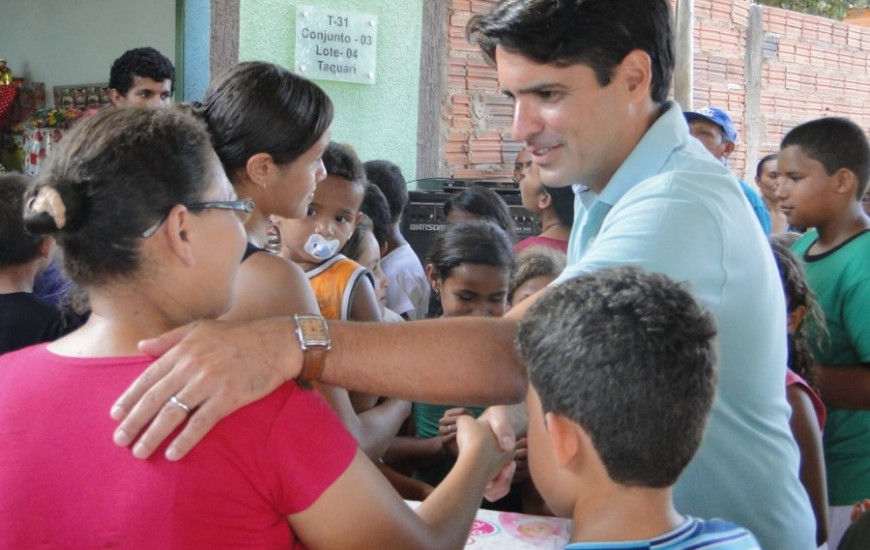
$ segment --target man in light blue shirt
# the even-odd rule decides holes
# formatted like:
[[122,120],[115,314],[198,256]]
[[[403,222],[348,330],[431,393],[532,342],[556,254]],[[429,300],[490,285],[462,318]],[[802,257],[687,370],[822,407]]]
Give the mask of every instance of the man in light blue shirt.
[[785,305],[778,276],[766,238],[735,177],[690,134],[680,106],[666,100],[673,60],[668,0],[595,0],[559,2],[504,1],[490,13],[469,23],[469,36],[497,66],[501,87],[514,101],[513,139],[524,141],[547,186],[575,185],[577,195],[567,268],[555,284],[587,271],[633,264],[687,282],[700,302],[716,316],[721,354],[717,396],[701,448],[675,486],[676,510],[705,518],[721,517],[751,529],[766,550],[814,549],[814,520],[807,497],[798,479],[798,451],[790,433],[784,387],[786,356]]
[[[695,111],[684,112],[684,115],[689,125],[691,135],[700,141],[704,146],[717,160],[727,165],[728,159],[736,147],[737,132],[731,117],[727,112],[717,107],[708,106]],[[737,179],[742,190],[754,212],[766,235],[771,234],[771,221],[770,214],[758,193],[743,180]]]

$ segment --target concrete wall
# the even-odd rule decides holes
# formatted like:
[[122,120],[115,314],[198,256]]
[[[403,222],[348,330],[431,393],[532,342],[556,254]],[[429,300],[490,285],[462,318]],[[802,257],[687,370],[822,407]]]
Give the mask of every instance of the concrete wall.
[[295,56],[296,7],[301,4],[376,15],[378,20],[376,84],[370,85],[317,80],[318,84],[327,92],[335,104],[336,113],[332,134],[333,140],[351,144],[363,160],[382,158],[396,162],[409,180],[416,172],[419,67],[423,0],[308,0],[304,3],[285,0],[242,0],[240,16],[239,61],[262,60],[293,68]]
[[46,0],[2,0],[2,29],[0,33],[0,56],[6,59],[14,74],[33,81],[46,82],[47,104],[53,105],[52,87],[56,85],[101,82],[107,82],[112,62],[127,49],[148,45],[155,47],[170,59],[175,60],[176,0],[151,0],[147,2],[119,2],[115,0],[84,0],[68,1]]

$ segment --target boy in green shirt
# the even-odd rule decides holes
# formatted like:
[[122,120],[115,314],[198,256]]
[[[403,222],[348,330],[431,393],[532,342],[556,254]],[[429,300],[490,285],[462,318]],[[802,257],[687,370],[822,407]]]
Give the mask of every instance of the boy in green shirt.
[[802,260],[808,282],[826,318],[826,327],[810,325],[809,334],[815,361],[814,378],[829,411],[824,440],[830,508],[829,548],[836,548],[842,533],[848,525],[853,503],[870,496],[870,336],[870,237],[870,222],[861,205],[870,172],[870,147],[863,130],[848,119],[832,117],[810,121],[795,128],[783,139],[778,159],[782,179],[777,192],[783,210],[791,226],[814,227],[791,247],[795,255]]

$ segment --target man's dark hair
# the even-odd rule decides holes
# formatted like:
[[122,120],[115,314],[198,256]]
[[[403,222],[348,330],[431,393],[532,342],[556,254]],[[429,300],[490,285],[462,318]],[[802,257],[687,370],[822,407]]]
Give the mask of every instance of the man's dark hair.
[[827,174],[832,175],[840,169],[845,168],[853,172],[858,180],[857,200],[860,200],[866,191],[870,172],[870,146],[863,130],[856,124],[847,118],[835,117],[825,117],[804,123],[796,127],[786,134],[781,143],[781,149],[791,146],[798,146],[806,155],[822,164]]
[[157,82],[162,82],[168,78],[171,82],[171,91],[175,91],[175,70],[171,61],[154,48],[148,46],[129,50],[114,61],[110,71],[109,88],[115,89],[121,96],[126,96],[133,83],[134,77],[138,76],[151,79]]
[[778,154],[774,153],[773,154],[769,154],[765,156],[758,162],[756,172],[756,178],[761,178],[763,172],[764,166],[769,161],[777,159]]
[[360,209],[369,219],[372,225],[371,230],[380,247],[385,245],[392,221],[390,215],[388,200],[377,186],[373,185],[367,185],[364,194],[363,200]]
[[627,486],[662,488],[672,486],[699,447],[716,388],[715,324],[712,316],[697,304],[684,284],[678,284],[662,274],[650,273],[631,266],[590,272],[549,289],[522,318],[516,340],[519,353],[528,366],[531,383],[540,396],[544,412],[552,412],[579,424],[589,435],[612,481]]
[[364,166],[368,180],[381,190],[389,204],[389,210],[392,223],[398,223],[409,199],[406,181],[399,167],[390,161],[384,160],[367,161]]
[[355,183],[366,184],[366,175],[362,164],[353,148],[346,144],[342,144],[334,142],[330,142],[327,146],[322,156],[322,161],[328,175],[334,175]]
[[32,234],[25,231],[23,212],[23,197],[31,181],[29,177],[19,173],[10,172],[0,175],[0,268],[16,266],[25,264],[38,257],[40,245],[46,237]]
[[470,43],[479,45],[488,61],[494,64],[496,45],[509,52],[520,54],[538,63],[564,66],[581,63],[593,69],[602,88],[610,83],[614,69],[632,50],[639,49],[650,55],[652,72],[651,93],[652,100],[659,103],[666,101],[674,67],[674,55],[671,8],[668,0],[503,0],[489,14],[475,16],[469,22],[465,33]]

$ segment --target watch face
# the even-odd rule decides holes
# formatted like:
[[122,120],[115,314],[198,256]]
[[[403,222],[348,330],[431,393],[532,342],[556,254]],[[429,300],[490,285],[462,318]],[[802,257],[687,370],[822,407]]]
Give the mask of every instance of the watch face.
[[331,342],[326,323],[320,316],[297,316],[296,321],[302,340],[306,346],[329,346]]

